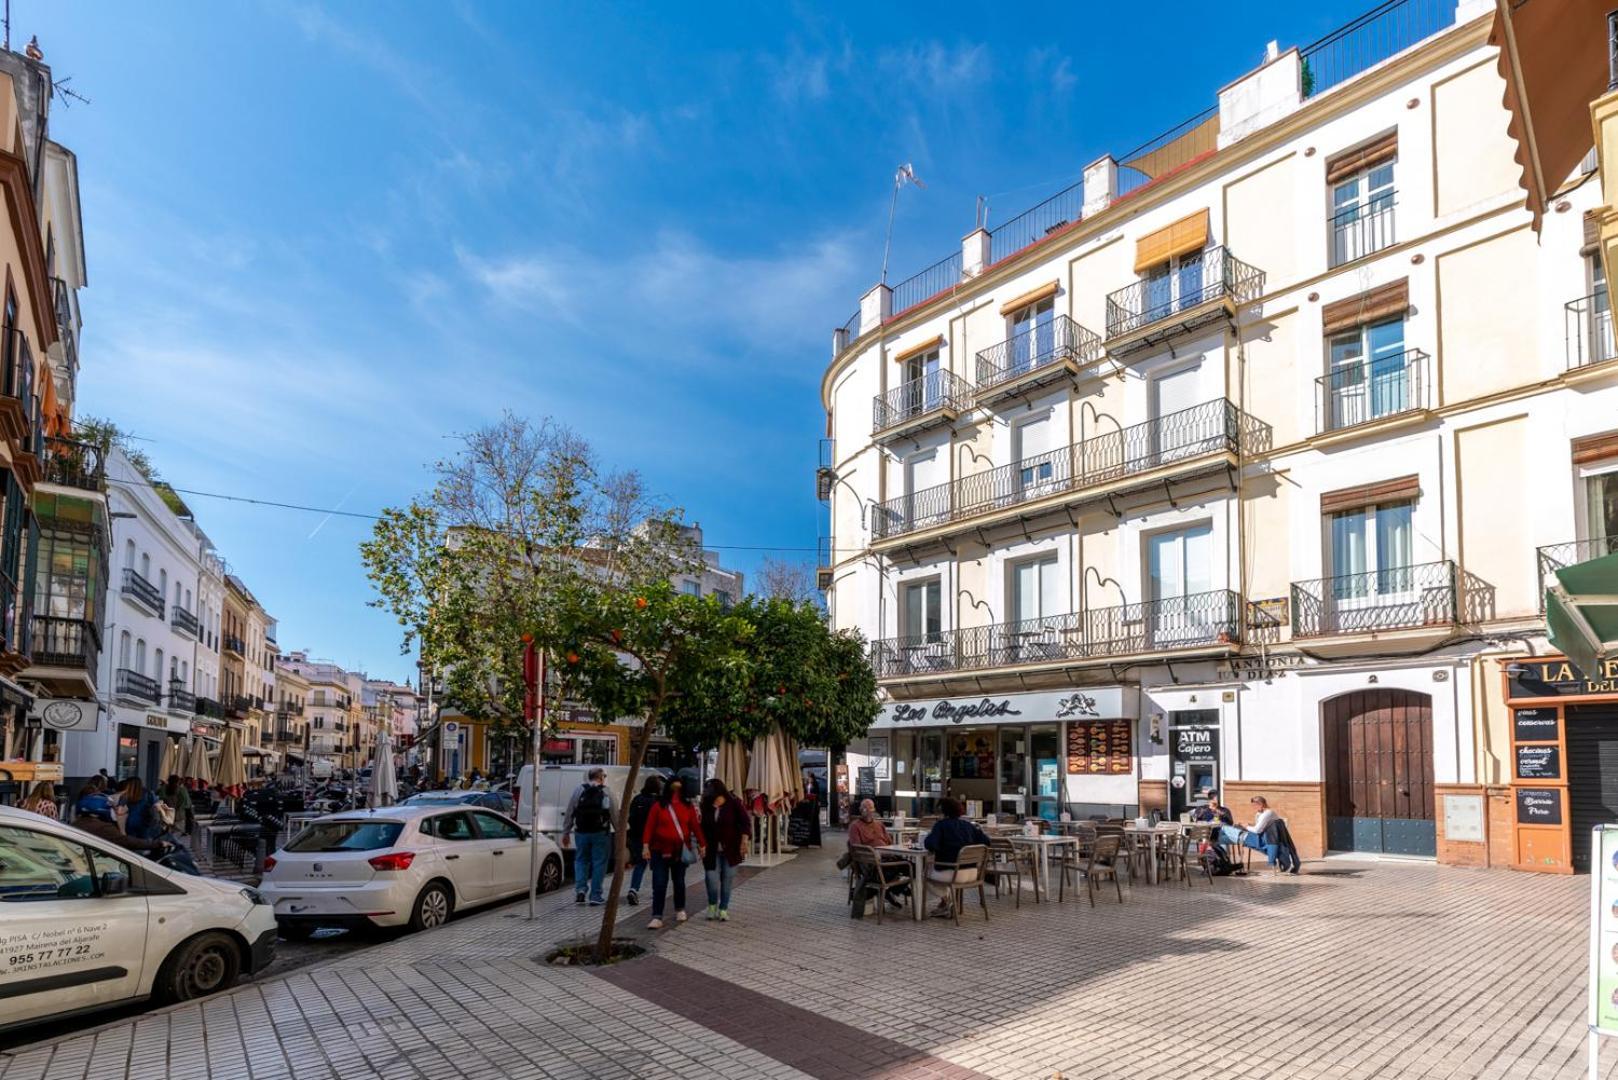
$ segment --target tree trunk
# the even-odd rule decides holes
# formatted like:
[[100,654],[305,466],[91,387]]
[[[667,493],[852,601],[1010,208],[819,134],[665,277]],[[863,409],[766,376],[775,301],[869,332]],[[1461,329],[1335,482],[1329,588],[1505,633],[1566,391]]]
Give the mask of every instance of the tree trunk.
[[642,726],[633,739],[629,774],[616,810],[613,846],[614,857],[613,873],[596,948],[596,962],[601,966],[610,960],[620,895],[625,871],[625,847],[629,806],[636,790],[637,779],[656,724],[656,710],[646,717]]

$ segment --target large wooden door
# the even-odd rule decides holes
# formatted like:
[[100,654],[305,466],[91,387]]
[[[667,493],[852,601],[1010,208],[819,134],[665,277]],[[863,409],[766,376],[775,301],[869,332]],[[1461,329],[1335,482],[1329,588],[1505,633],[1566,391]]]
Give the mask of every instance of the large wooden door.
[[1322,734],[1327,822],[1327,845],[1330,849],[1431,856],[1436,854],[1436,829],[1434,808],[1431,698],[1427,695],[1395,688],[1351,692],[1324,702]]

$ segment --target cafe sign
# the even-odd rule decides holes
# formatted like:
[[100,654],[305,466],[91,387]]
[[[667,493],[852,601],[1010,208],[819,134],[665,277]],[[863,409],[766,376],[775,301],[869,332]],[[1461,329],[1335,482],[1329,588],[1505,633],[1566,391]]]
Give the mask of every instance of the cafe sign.
[[1097,720],[1132,719],[1138,715],[1138,691],[1135,687],[1104,686],[1063,690],[984,696],[974,696],[896,701],[885,704],[871,727],[875,729],[966,726]]
[[1582,673],[1565,658],[1553,657],[1543,659],[1515,660],[1505,664],[1506,688],[1508,700],[1522,700],[1618,696],[1618,658],[1599,662],[1593,672]]

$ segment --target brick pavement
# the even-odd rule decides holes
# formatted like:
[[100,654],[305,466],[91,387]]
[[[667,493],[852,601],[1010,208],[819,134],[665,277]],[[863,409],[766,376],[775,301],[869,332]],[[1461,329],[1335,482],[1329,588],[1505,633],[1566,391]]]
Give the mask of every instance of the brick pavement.
[[[626,909],[629,930],[655,941],[656,959],[600,974],[534,963],[550,945],[587,934],[599,911],[575,906],[567,893],[543,898],[542,919],[530,925],[518,907],[477,915],[220,996],[0,1055],[0,1080],[335,1077],[783,1077],[942,1075],[957,1070],[1000,1078],[1281,1078],[1430,1077],[1436,1080],[1568,1080],[1582,1076],[1587,880],[1398,863],[1310,863],[1304,877],[1132,888],[1125,903],[992,903],[987,924],[972,910],[964,923],[849,920],[830,849],[766,870],[738,889],[731,923],[692,922],[654,936],[644,930],[647,908]],[[1618,1077],[1617,1045],[1608,1051],[1604,1077]]]

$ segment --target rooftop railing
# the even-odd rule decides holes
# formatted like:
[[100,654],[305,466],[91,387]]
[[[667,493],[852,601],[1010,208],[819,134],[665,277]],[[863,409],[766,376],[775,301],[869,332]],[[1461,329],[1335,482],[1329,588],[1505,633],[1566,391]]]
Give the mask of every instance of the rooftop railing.
[[1117,185],[1117,193],[1120,198],[1202,159],[1216,151],[1219,126],[1219,108],[1215,105],[1172,127],[1118,158],[1119,166]]
[[1063,315],[1057,315],[1051,321],[1034,326],[978,353],[976,359],[977,387],[987,390],[1063,360],[1071,359],[1086,364],[1099,360],[1103,354],[1102,342],[1098,335]]
[[1219,399],[1144,422],[1097,435],[1060,449],[1044,453],[892,499],[876,507],[872,525],[873,539],[883,540],[936,525],[1010,508],[1054,495],[1120,479],[1217,452],[1240,452],[1245,416],[1230,400]]
[[1083,185],[1081,181],[1064,189],[1037,205],[990,230],[990,263],[996,262],[1014,255],[1050,235],[1081,220],[1084,200]]
[[1307,99],[1334,87],[1446,28],[1454,23],[1456,0],[1388,0],[1301,50],[1302,96]]
[[1565,306],[1566,356],[1568,370],[1573,370],[1611,360],[1618,354],[1615,348],[1613,322],[1607,291],[1603,291],[1569,302]]
[[1264,272],[1236,258],[1223,246],[1215,246],[1181,259],[1171,272],[1141,279],[1110,294],[1107,299],[1107,336],[1111,338],[1135,332],[1183,314],[1211,301],[1227,299],[1236,304],[1248,303],[1262,294]]
[[1100,608],[1070,614],[883,639],[871,643],[872,662],[879,679],[1154,653],[1238,643],[1243,620],[1240,595],[1227,589]]
[[1457,570],[1453,561],[1440,561],[1344,575],[1294,583],[1291,588],[1291,609],[1294,638],[1336,635],[1451,625],[1457,621]]
[[891,311],[896,315],[958,285],[962,276],[962,252],[958,251],[894,286],[891,299]]
[[1316,380],[1317,431],[1323,433],[1345,429],[1410,412],[1431,408],[1431,381],[1428,371],[1429,355],[1419,349],[1410,349],[1400,353],[1340,365]]
[[874,399],[873,432],[880,433],[938,410],[946,409],[961,412],[971,408],[972,386],[949,371],[937,370],[907,382]]

